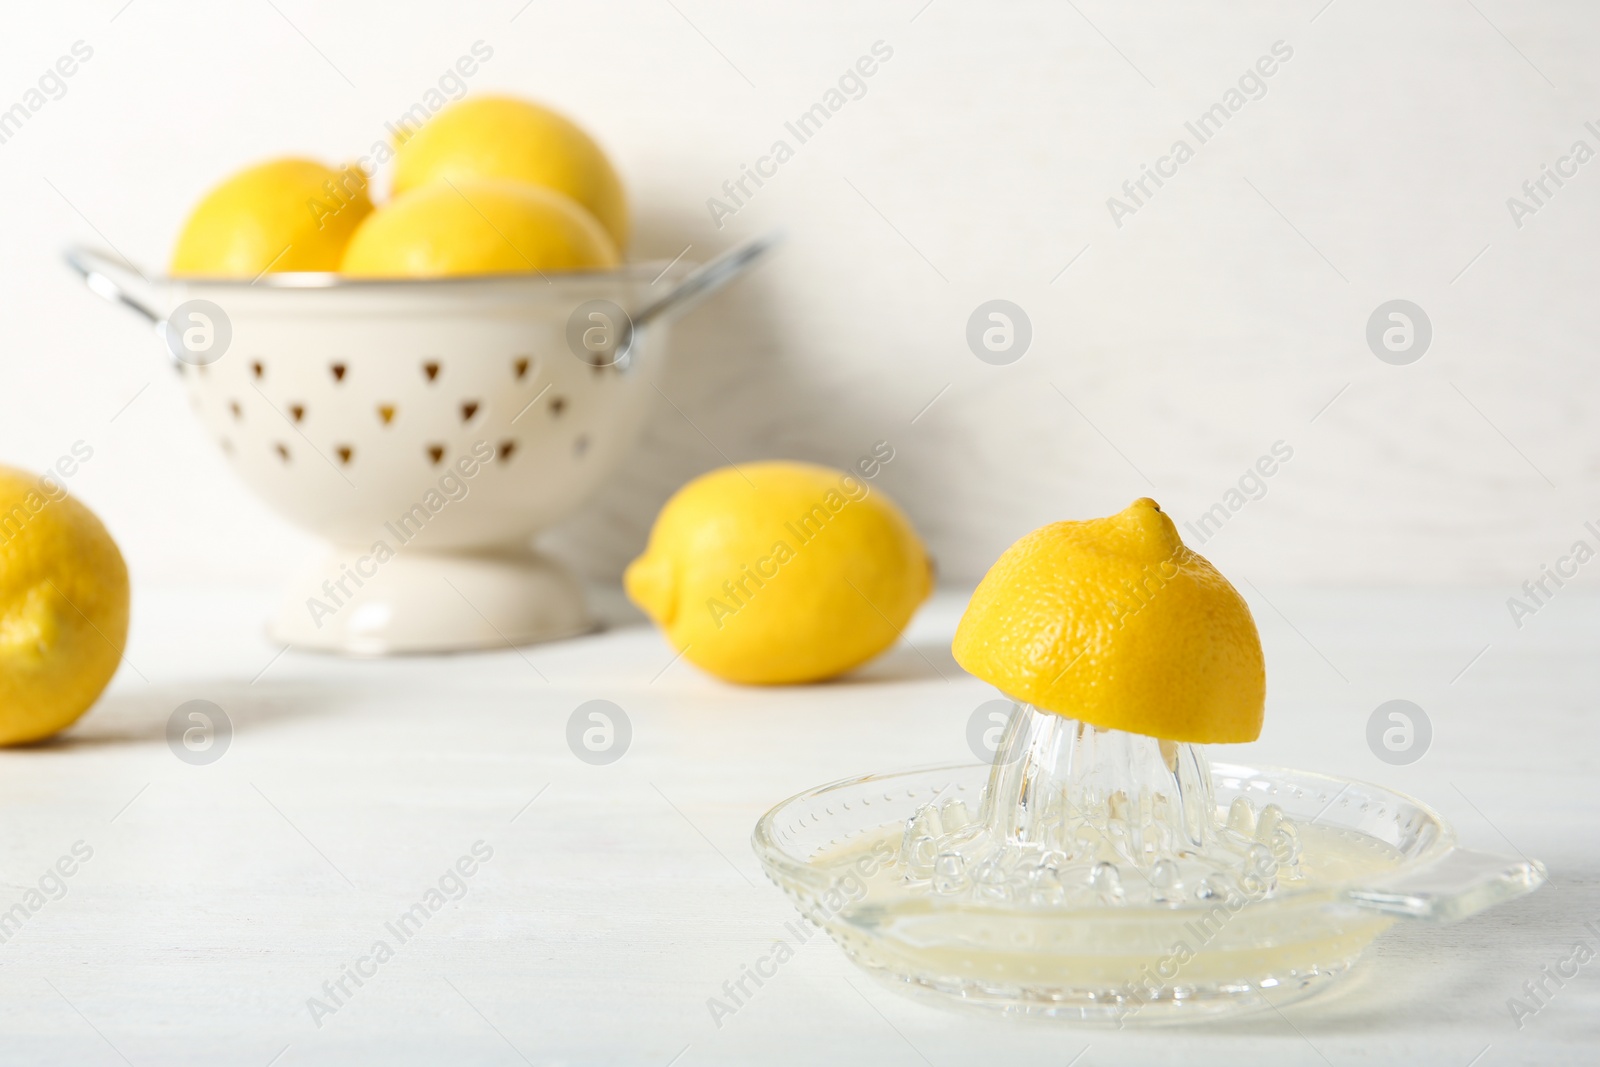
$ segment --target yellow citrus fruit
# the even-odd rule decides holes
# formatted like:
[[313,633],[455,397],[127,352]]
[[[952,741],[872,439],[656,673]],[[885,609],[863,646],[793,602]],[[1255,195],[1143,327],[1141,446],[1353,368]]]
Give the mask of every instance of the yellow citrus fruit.
[[336,170],[311,160],[289,158],[270,161],[238,172],[210,191],[191,213],[178,239],[169,270],[176,276],[254,278],[265,272],[337,270],[350,236],[372,210],[366,174],[356,166]]
[[645,553],[628,566],[624,579],[628,596],[658,623],[685,658],[722,679],[749,684],[804,683],[836,676],[865,662],[892,644],[931,589],[931,564],[911,524],[886,495],[855,475],[811,464],[771,461],[718,469],[689,482],[666,503],[654,524]]
[[92,705],[118,668],[129,623],[129,584],[126,566],[115,543],[95,515],[57,484],[8,467],[0,467],[0,744],[18,744],[50,736],[74,722]]
[[560,193],[522,183],[498,180],[463,181],[426,186],[401,196],[372,213],[350,241],[341,268],[347,276],[375,278],[426,277],[479,274],[605,269],[617,265],[616,251],[608,235],[585,209]]
[[580,127],[554,111],[521,99],[493,95],[474,97],[452,105],[398,143],[392,189],[398,195],[442,180],[503,179],[522,181],[561,192],[589,210],[608,231],[618,249],[625,248],[629,234],[629,215],[622,183],[604,152]]
[[1143,497],[1116,515],[1096,520],[1053,523],[1027,534],[1004,553],[979,584],[958,627],[952,648],[959,665],[1017,700],[1093,725],[1183,742],[1228,743],[1252,741],[1259,735],[1264,711],[1265,669],[1259,637],[1246,601],[1210,563],[1183,544],[1172,521],[1153,500]]

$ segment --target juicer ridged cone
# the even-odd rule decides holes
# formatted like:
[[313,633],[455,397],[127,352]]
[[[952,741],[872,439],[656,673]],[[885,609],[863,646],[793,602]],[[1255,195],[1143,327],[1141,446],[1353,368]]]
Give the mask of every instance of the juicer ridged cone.
[[1298,830],[1275,804],[1258,813],[1247,798],[1237,799],[1226,822],[1218,823],[1209,763],[1201,747],[1096,727],[1019,703],[998,746],[983,800],[976,814],[961,799],[935,798],[909,819],[899,852],[909,886],[943,896],[964,897],[993,905],[1037,908],[1206,901],[1240,891],[1258,899],[1277,890],[1279,875],[1299,876]]

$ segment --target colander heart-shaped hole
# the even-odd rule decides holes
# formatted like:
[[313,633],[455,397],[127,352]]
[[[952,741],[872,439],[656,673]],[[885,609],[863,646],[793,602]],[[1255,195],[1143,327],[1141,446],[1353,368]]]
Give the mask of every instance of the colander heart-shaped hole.
[[520,381],[526,377],[530,364],[530,359],[527,357],[520,357],[514,360],[513,366],[515,379]]
[[251,363],[251,368],[253,376],[260,381],[264,376],[264,365],[259,361],[255,361]]
[[388,425],[392,423],[396,413],[396,408],[392,405],[378,405],[377,410],[380,420],[383,425]]
[[288,448],[283,442],[274,442],[274,448],[282,461],[286,463],[290,461],[290,453]]
[[517,447],[517,441],[513,439],[507,439],[500,442],[498,446],[497,455],[498,461],[504,462],[508,460]]
[[338,445],[335,449],[342,465],[348,465],[353,457],[353,448],[348,445]]
[[347,365],[343,363],[333,363],[330,367],[331,371],[336,382],[342,382],[345,377],[347,369]]
[[566,404],[566,400],[561,397],[554,397],[550,402],[551,411],[553,416],[559,417],[564,411]]
[[304,405],[296,403],[289,406],[290,413],[294,422],[298,424],[303,420],[305,412]]
[[429,444],[426,449],[433,465],[438,465],[442,460],[445,451],[444,446],[437,444]]
[[480,406],[479,402],[475,401],[466,401],[461,404],[461,414],[463,423],[469,422],[477,412]]
[[236,421],[242,419],[242,408],[238,401],[230,399],[229,404],[230,411],[233,417]]
[[436,380],[440,370],[440,363],[433,361],[426,361],[421,365],[427,381],[432,382]]

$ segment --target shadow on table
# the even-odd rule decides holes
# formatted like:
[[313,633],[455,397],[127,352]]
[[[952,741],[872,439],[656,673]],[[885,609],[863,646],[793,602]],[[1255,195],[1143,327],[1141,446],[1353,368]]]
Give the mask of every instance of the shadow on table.
[[862,667],[844,676],[841,681],[858,684],[893,683],[912,681],[954,681],[967,677],[951,654],[948,644],[943,642],[917,642],[900,641],[883,654]]
[[332,715],[340,705],[348,705],[353,695],[371,690],[326,680],[279,682],[265,680],[252,684],[237,680],[193,681],[175,685],[155,685],[107,694],[67,732],[23,748],[61,751],[166,741],[169,721],[180,706],[195,700],[208,701],[224,710],[235,734],[242,734],[303,718]]
[[1329,990],[1304,1002],[1232,1021],[1204,1025],[1205,1032],[1247,1035],[1281,1035],[1293,1028],[1308,1038],[1384,1032],[1449,1031],[1461,1028],[1463,1015],[1500,1017],[1508,1037],[1516,1030],[1506,1005],[1507,997],[1522,996],[1523,981],[1539,978],[1539,966],[1569,954],[1574,940],[1587,937],[1583,924],[1600,911],[1600,882],[1594,871],[1552,870],[1552,881],[1531,896],[1499,906],[1464,922],[1443,926],[1402,920],[1384,934],[1357,964],[1353,972]]

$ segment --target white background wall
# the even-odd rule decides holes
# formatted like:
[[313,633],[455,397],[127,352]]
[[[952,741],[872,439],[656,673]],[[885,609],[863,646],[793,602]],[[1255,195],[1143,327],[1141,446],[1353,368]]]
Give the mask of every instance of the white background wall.
[[[112,1],[17,7],[0,39],[0,107],[8,106],[80,38],[95,56],[1,151],[0,462],[42,469],[81,437],[96,453],[70,485],[107,520],[140,582],[277,581],[313,543],[252,499],[200,431],[156,342],[133,320],[90,297],[58,261],[63,244],[88,239],[159,267],[191,202],[228,171],[270,155],[356,156],[478,38],[496,50],[472,87],[517,91],[577,115],[609,148],[629,183],[639,221],[634,257],[704,256],[777,225],[791,235],[782,257],[685,323],[665,387],[687,419],[662,404],[631,466],[549,543],[594,574],[613,574],[641,544],[654,510],[683,479],[724,461],[784,455],[845,465],[882,438],[898,450],[880,482],[914,517],[949,577],[974,579],[1009,541],[1043,521],[1108,513],[1147,493],[1185,520],[1209,506],[1278,439],[1295,456],[1203,550],[1228,571],[1262,581],[1521,583],[1599,519],[1600,442],[1587,430],[1596,399],[1595,240],[1600,220],[1600,161],[1591,162],[1518,230],[1505,199],[1600,123],[1600,12],[1591,3],[1480,0],[1139,3],[814,2],[782,5],[686,0],[437,4]],[[894,59],[720,231],[704,203],[880,39]],[[1136,216],[1114,226],[1105,202],[1280,39],[1294,57]],[[1378,303],[1400,296],[1420,303],[1434,323],[1433,347],[1412,366],[1384,365],[1365,346],[1365,322]],[[969,313],[996,296],[1021,304],[1033,322],[1032,349],[1010,367],[980,363],[963,340]]]

